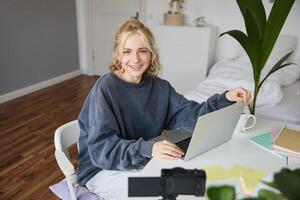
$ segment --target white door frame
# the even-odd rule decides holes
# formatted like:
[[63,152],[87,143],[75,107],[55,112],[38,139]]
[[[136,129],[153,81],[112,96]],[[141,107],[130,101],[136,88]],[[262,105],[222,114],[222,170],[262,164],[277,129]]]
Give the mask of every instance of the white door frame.
[[[95,75],[94,70],[93,57],[92,32],[93,16],[94,12],[93,5],[93,0],[75,0],[76,2],[76,6],[77,26],[78,38],[79,60],[80,70],[81,70],[83,74],[91,75]],[[149,0],[141,0],[141,9],[142,13],[140,16],[141,22],[142,20],[145,24],[146,23],[147,15],[147,1]]]

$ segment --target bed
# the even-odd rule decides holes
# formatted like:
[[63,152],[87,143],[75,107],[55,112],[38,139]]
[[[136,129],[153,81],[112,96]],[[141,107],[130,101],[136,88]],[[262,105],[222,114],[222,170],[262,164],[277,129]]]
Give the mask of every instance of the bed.
[[296,124],[300,125],[300,80],[298,80],[289,86],[284,86],[282,89],[283,93],[283,97],[281,101],[276,105],[269,108],[262,108],[258,110],[258,115],[264,118],[279,121],[281,121],[292,124]]
[[[300,59],[287,60],[288,62],[299,63],[297,64],[288,66],[276,72],[267,79],[262,86],[257,99],[256,115],[263,118],[294,124],[300,124]],[[237,51],[237,55],[235,59],[229,59],[220,61],[214,64],[205,80],[201,81],[195,89],[185,94],[186,98],[199,102],[202,102],[215,93],[220,93],[233,88],[241,86],[253,92],[254,85],[252,75],[252,68],[248,57],[242,48],[240,46]],[[287,53],[294,50],[297,38],[293,36],[284,35],[280,35],[272,52],[262,72],[262,77],[264,77],[274,64],[279,59]]]

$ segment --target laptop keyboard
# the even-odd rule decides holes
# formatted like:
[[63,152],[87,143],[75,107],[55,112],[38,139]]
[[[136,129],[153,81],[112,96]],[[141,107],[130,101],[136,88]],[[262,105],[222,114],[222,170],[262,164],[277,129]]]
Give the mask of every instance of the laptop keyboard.
[[191,137],[187,138],[183,140],[176,143],[175,144],[179,147],[186,153],[187,150],[191,139]]

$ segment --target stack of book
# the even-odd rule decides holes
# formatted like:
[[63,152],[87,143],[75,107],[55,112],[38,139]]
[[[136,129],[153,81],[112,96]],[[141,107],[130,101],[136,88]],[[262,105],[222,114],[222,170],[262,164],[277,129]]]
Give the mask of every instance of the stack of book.
[[259,135],[250,138],[250,140],[256,144],[257,144],[272,152],[273,153],[279,154],[286,157],[291,156],[300,158],[300,131],[295,130],[287,128],[273,128],[271,132],[269,132]]
[[289,156],[300,157],[300,131],[298,131],[291,129],[285,128],[281,128],[277,136],[274,140],[272,145],[273,151]]

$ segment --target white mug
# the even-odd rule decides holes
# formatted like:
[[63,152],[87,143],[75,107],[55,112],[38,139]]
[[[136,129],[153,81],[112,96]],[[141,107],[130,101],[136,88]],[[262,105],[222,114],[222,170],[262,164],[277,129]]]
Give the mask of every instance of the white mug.
[[256,117],[254,115],[250,114],[243,114],[241,115],[234,132],[238,133],[243,132],[245,132],[250,129],[253,128],[256,122]]

